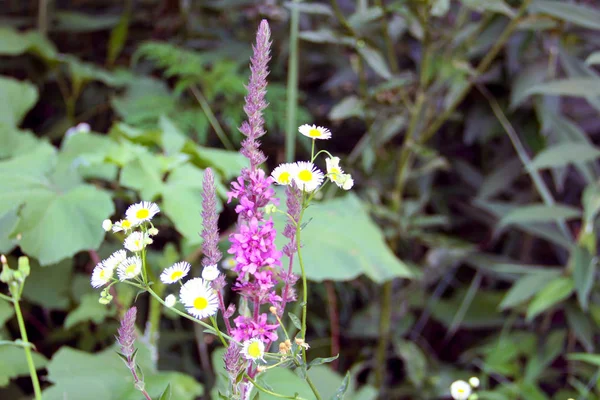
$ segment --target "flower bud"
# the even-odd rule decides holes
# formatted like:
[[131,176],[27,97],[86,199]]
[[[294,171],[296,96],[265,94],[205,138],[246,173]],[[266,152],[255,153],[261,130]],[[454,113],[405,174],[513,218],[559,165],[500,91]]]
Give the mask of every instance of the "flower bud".
[[113,225],[111,220],[109,219],[105,219],[102,223],[102,227],[104,231],[108,232],[112,229],[112,225]]
[[277,308],[275,306],[271,306],[269,309],[270,313],[274,315],[278,314],[277,313]]
[[219,271],[217,266],[215,265],[208,265],[210,266],[205,266],[202,271],[202,278],[207,281],[212,281],[216,279],[219,275]]
[[7,265],[8,263],[6,256],[3,254],[1,254],[0,257],[0,263],[3,265]]
[[177,301],[176,297],[172,294],[169,294],[165,299],[166,306],[170,308],[174,307]]
[[109,304],[111,300],[110,300],[105,297],[100,297],[98,301],[99,301],[100,304],[107,305]]
[[151,236],[156,236],[159,232],[158,228],[152,227],[148,230],[148,234]]
[[480,382],[479,378],[475,377],[471,377],[468,382],[471,386],[471,387],[475,388],[479,387],[480,383]]
[[265,207],[265,214],[269,215],[277,211],[277,207],[273,204],[267,204]]
[[14,279],[13,276],[14,271],[10,269],[10,268],[7,263],[3,263],[2,267],[2,271],[0,274],[0,282],[3,282],[7,284],[9,283]]
[[25,256],[22,256],[18,258],[18,271],[22,274],[24,279],[30,275],[30,270],[31,270],[29,262],[29,258]]
[[348,175],[345,175],[344,180],[342,185],[342,189],[345,190],[349,190],[353,187],[354,183],[354,181],[350,174],[346,174]]

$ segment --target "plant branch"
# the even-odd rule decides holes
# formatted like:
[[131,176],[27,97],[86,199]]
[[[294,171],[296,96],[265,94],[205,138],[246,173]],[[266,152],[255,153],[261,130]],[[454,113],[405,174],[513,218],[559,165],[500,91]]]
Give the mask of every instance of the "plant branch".
[[215,132],[226,149],[231,150],[235,150],[234,146],[228,138],[206,99],[199,88],[193,85],[189,89],[197,100]]
[[[296,116],[298,97],[298,43],[299,21],[299,11],[297,7],[293,7],[291,11],[290,26],[289,56],[288,63],[287,90],[286,129],[285,152],[285,158],[288,163],[293,161],[295,153],[296,141],[297,116]],[[300,0],[293,0],[292,5],[297,5]]]

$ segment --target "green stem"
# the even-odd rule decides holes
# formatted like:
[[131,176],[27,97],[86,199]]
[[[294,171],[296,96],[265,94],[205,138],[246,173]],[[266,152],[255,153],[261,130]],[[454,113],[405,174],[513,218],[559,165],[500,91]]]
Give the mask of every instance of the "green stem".
[[[23,346],[26,355],[27,363],[35,395],[35,400],[42,400],[42,395],[40,386],[35,366],[33,360],[30,347],[28,346]],[[29,343],[25,325],[18,299],[13,301],[16,314],[22,341],[26,343]]]
[[[296,140],[297,116],[296,116],[298,97],[298,44],[299,22],[299,11],[297,7],[292,7],[290,22],[290,33],[289,54],[288,65],[287,88],[286,132],[285,151],[286,162],[292,162],[295,154]],[[293,0],[292,5],[297,5],[300,0]]]
[[8,302],[12,303],[13,301],[14,300],[10,297],[1,293],[0,294],[0,299],[6,300]]
[[214,316],[211,316],[210,319],[215,330],[218,336],[222,343],[225,347],[228,347],[228,345],[221,332],[218,327],[216,319],[215,320]]
[[208,102],[202,93],[200,89],[194,86],[190,86],[190,90],[194,96],[197,100],[215,132],[226,149],[231,150],[235,150],[234,146],[228,138],[215,115],[212,110]]
[[385,382],[386,363],[387,357],[387,351],[391,334],[391,327],[392,309],[391,305],[392,301],[392,279],[384,283],[382,287],[381,301],[380,308],[381,306],[379,325],[380,338],[378,342],[376,356],[375,379],[376,388],[381,391]]
[[270,395],[278,398],[303,400],[303,398],[296,396],[288,396],[279,394],[271,391],[263,387],[259,384],[256,381],[246,374],[244,374],[244,377],[249,381],[260,391]]
[[383,13],[381,27],[387,54],[388,62],[393,73],[396,74],[399,70],[398,64],[394,49],[394,45],[389,34],[389,25],[387,17],[387,10],[382,0],[375,0],[375,5],[381,9]]

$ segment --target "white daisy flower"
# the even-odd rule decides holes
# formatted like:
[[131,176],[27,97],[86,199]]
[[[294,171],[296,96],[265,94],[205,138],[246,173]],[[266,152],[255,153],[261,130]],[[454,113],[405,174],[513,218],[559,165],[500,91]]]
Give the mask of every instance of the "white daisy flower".
[[134,231],[124,240],[124,247],[128,250],[132,252],[138,252],[144,249],[147,244],[151,243],[148,235],[138,231]]
[[224,269],[231,270],[235,268],[237,265],[237,263],[234,257],[231,256],[226,258],[222,261],[221,266]]
[[131,229],[132,229],[133,225],[131,221],[127,219],[122,219],[124,220],[117,221],[112,227],[113,232],[118,232],[122,231],[125,232]]
[[177,301],[176,296],[172,294],[169,294],[165,299],[166,306],[170,308],[174,307]]
[[350,174],[345,174],[342,179],[343,179],[342,188],[344,190],[349,190],[353,187],[354,183],[354,181]]
[[252,338],[254,339],[247,340],[243,342],[241,353],[247,360],[255,361],[260,360],[264,361],[265,346],[263,342],[256,338]]
[[314,125],[305,124],[299,127],[299,132],[303,135],[308,137],[312,139],[327,139],[331,138],[331,133],[329,129],[322,127]]
[[102,227],[104,231],[108,232],[111,231],[113,225],[111,220],[109,219],[105,219],[102,223]]
[[297,174],[294,179],[296,184],[298,188],[302,189],[307,192],[311,192],[318,188],[322,182],[324,178],[323,173],[315,167],[315,165],[309,162],[297,162]]
[[176,282],[180,280],[185,277],[189,273],[191,266],[189,262],[182,261],[175,264],[167,268],[161,273],[160,278],[161,281],[166,284],[171,284]]
[[118,277],[122,281],[134,278],[140,274],[142,269],[142,260],[138,256],[134,256],[126,259],[120,264],[117,270]]
[[210,266],[205,266],[202,271],[202,277],[205,281],[209,281],[209,282],[214,280],[218,277],[220,273],[217,266],[215,265],[208,265]]
[[452,398],[456,400],[467,400],[470,395],[471,395],[472,391],[471,386],[466,382],[462,380],[458,380],[453,382],[450,388]]
[[214,292],[202,278],[195,278],[187,281],[180,289],[180,300],[186,308],[187,312],[198,319],[202,319],[214,315],[218,309],[218,300]]
[[326,163],[327,175],[330,180],[338,185],[338,187],[342,187],[343,182],[344,172],[339,165],[340,159],[339,157],[326,158]]
[[125,261],[127,257],[127,254],[125,250],[119,250],[115,252],[105,260],[104,259],[103,264],[106,268],[111,270],[111,274],[123,261]]
[[150,221],[160,210],[156,203],[145,201],[140,202],[129,206],[126,212],[126,217],[135,227],[145,221]]
[[297,166],[293,163],[280,164],[280,165],[274,169],[271,175],[277,184],[282,185],[290,185],[296,175]]
[[92,273],[91,282],[92,287],[97,288],[101,287],[110,282],[113,276],[114,269],[108,268],[105,266],[103,262],[99,262],[95,267]]

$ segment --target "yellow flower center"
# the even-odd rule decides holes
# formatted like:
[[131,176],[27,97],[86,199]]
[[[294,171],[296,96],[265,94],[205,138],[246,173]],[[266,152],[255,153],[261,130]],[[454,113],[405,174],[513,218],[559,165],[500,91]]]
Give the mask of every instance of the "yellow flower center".
[[310,137],[320,137],[321,135],[321,131],[317,129],[313,128],[311,129],[310,129],[308,133]]
[[199,297],[195,299],[193,304],[194,308],[199,310],[203,310],[208,306],[208,302],[206,298],[203,297]]
[[106,279],[106,270],[103,269],[101,270],[99,275],[101,279]]
[[128,275],[134,275],[136,271],[136,266],[137,265],[133,264],[129,266],[125,269],[125,274]]
[[141,245],[141,241],[139,240],[134,240],[134,244],[135,248],[139,248],[143,247]]
[[147,209],[141,209],[136,212],[136,218],[140,219],[144,219],[148,217],[149,215],[149,210]]
[[131,228],[132,225],[130,221],[126,219],[124,220],[123,220],[121,224],[123,228],[127,229]]
[[248,348],[248,354],[251,358],[255,359],[260,357],[262,354],[259,342],[254,342],[250,344]]
[[291,175],[289,172],[285,171],[280,174],[279,179],[280,183],[285,184],[289,184],[291,180]]
[[303,170],[299,172],[298,177],[301,181],[305,182],[309,182],[312,180],[313,174],[311,171],[307,170]]
[[183,276],[183,272],[178,270],[171,273],[170,279],[174,281],[178,279]]

